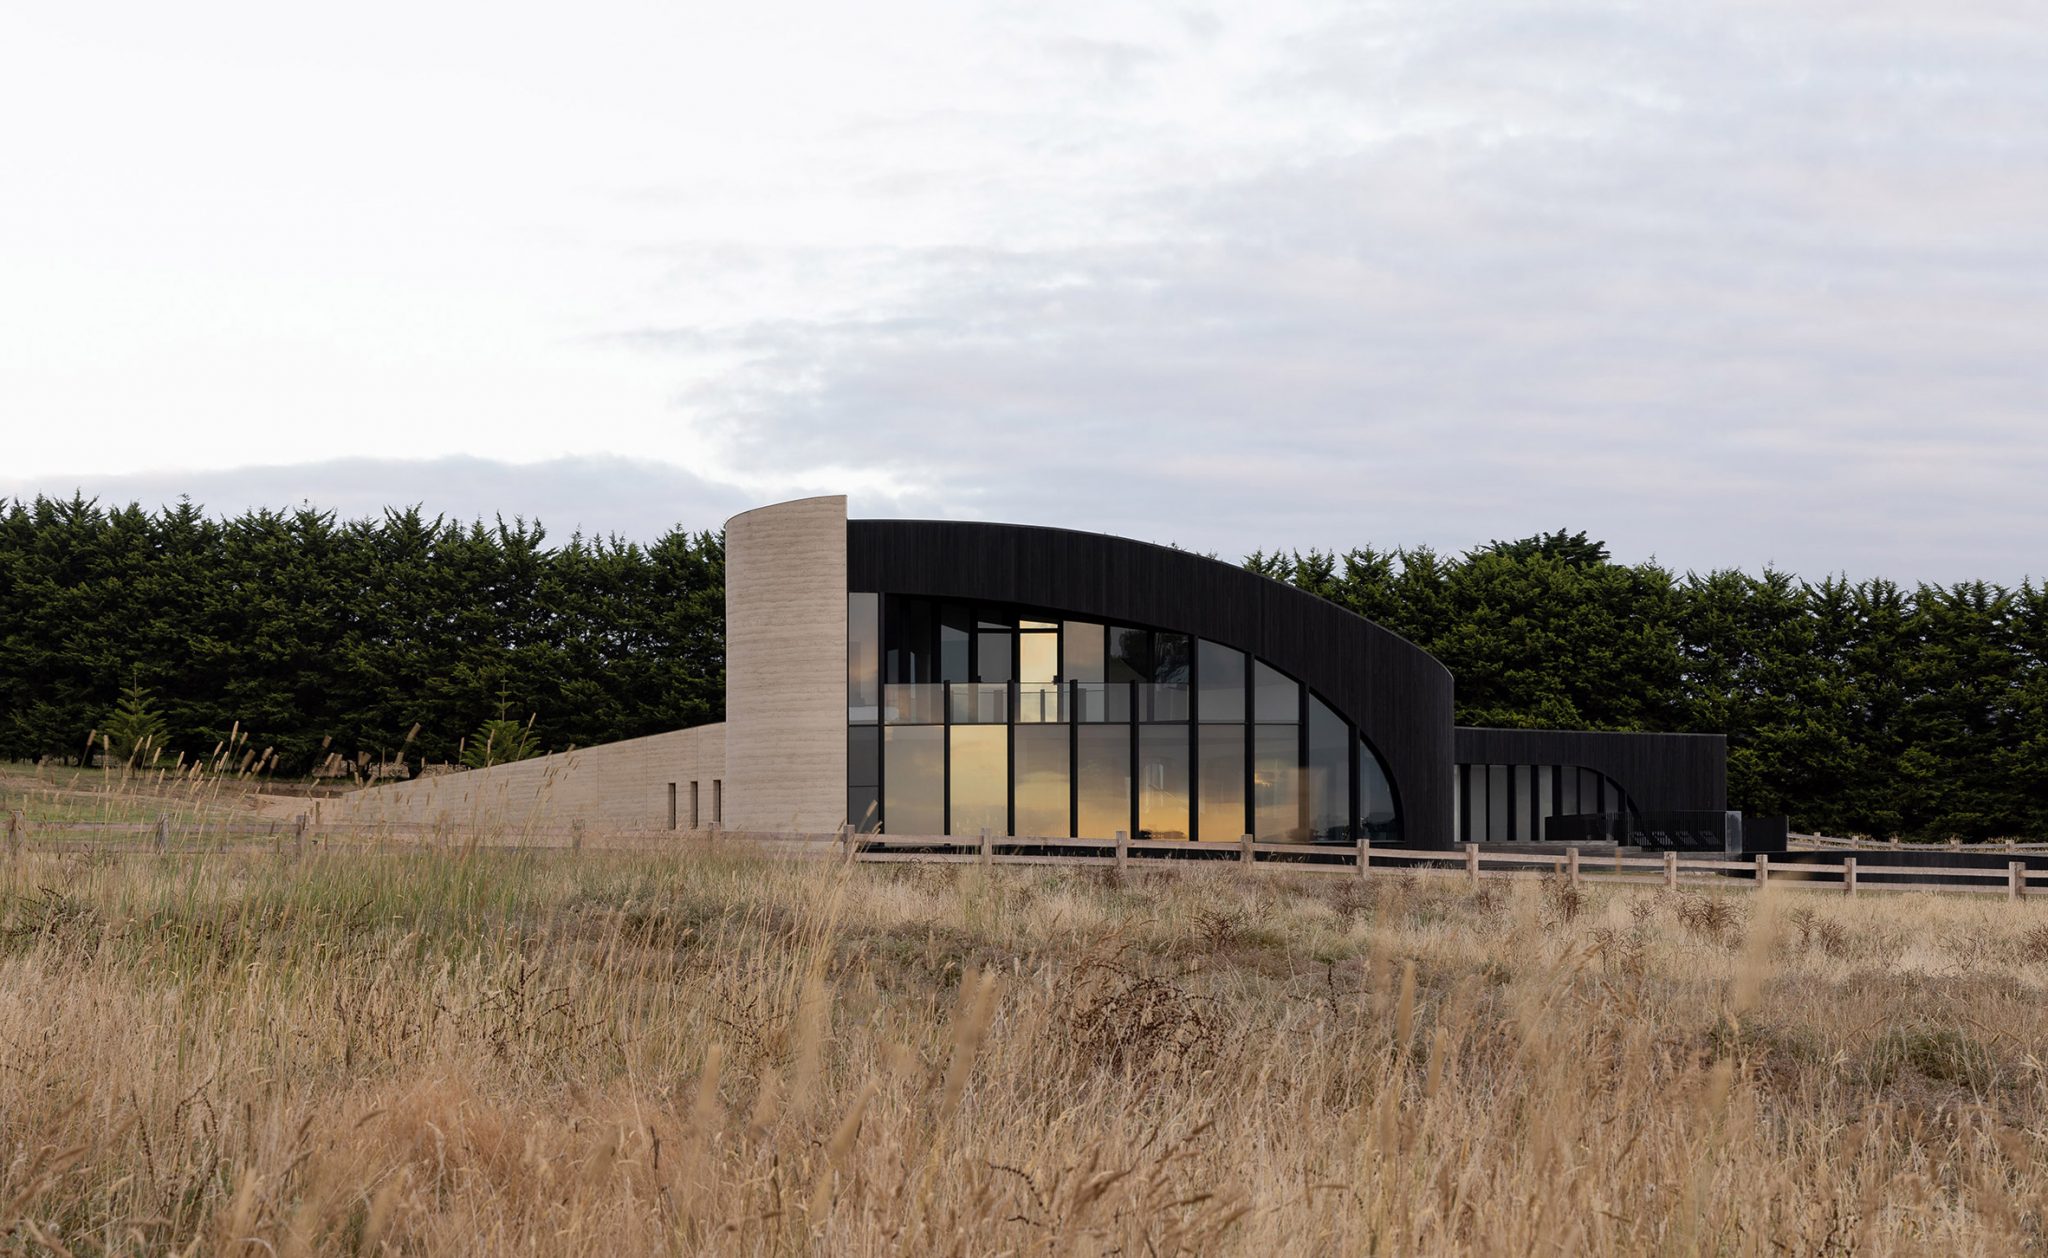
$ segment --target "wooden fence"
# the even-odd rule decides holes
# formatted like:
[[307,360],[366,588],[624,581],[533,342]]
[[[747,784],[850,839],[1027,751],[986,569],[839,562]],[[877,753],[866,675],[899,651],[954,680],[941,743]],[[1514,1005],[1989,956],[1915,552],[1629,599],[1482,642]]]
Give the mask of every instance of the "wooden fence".
[[978,838],[842,833],[836,836],[842,860],[867,863],[924,862],[1019,865],[1058,864],[1117,868],[1168,867],[1172,856],[1228,861],[1246,873],[1265,872],[1361,878],[1393,872],[1434,871],[1462,876],[1475,885],[1489,879],[1558,878],[1571,884],[1612,883],[1646,886],[1754,888],[1775,885],[1853,895],[1866,892],[1921,891],[2000,894],[2015,900],[2048,888],[2048,870],[2030,871],[2023,860],[2011,860],[2003,868],[1906,866],[1846,854],[1839,865],[1774,861],[1771,854],[1717,857],[1671,852],[1642,856],[1579,852],[1513,852],[1467,844],[1453,851],[1376,848],[1363,840],[1354,846],[1261,842],[1246,834],[1234,844],[1132,839],[1120,831],[1113,839],[1015,838],[983,832]]

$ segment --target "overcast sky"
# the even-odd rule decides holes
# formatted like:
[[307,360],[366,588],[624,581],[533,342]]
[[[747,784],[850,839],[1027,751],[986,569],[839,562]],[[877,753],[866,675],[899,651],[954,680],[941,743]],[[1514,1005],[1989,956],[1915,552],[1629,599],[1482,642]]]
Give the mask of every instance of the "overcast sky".
[[645,537],[778,498],[845,490],[857,515],[939,515],[1073,525],[1239,555],[1256,547],[1472,544],[1560,527],[1593,531],[1625,559],[1934,579],[2048,576],[2048,27],[2035,0],[1798,0],[1565,4],[1483,0],[1258,5],[617,3],[563,5],[76,3],[10,8],[0,54],[0,493],[198,500],[219,511],[308,500],[360,515],[389,502]]

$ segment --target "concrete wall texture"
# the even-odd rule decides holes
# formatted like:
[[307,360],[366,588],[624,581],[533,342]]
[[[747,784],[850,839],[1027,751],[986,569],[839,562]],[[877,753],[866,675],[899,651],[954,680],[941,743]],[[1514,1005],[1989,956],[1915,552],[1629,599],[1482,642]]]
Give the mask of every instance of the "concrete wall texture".
[[724,782],[725,725],[713,724],[536,758],[520,762],[371,788],[321,802],[320,821],[369,826],[445,827],[465,831],[497,832],[511,838],[530,830],[562,830],[578,819],[594,829],[647,831],[670,830],[670,786],[675,787],[675,829],[691,828],[691,785],[698,783],[700,829],[714,822],[714,783]]
[[843,822],[846,810],[847,503],[844,496],[825,496],[770,506],[734,516],[726,525],[726,640],[727,644],[726,829],[770,832],[829,832]]

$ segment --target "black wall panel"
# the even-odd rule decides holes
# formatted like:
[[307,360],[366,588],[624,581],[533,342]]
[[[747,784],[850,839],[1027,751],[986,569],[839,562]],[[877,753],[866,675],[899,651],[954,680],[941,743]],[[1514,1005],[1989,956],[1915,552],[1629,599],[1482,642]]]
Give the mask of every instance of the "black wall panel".
[[1595,769],[1615,780],[1643,812],[1720,811],[1726,808],[1726,738],[1721,735],[1524,730],[1460,727],[1455,730],[1455,757],[1458,764],[1534,764],[1573,765]]
[[1407,843],[1420,847],[1451,847],[1454,748],[1452,677],[1435,659],[1396,634],[1311,594],[1231,565],[1183,551],[1111,536],[1042,527],[950,521],[851,520],[847,528],[850,590],[1019,603],[1107,622],[1125,621],[1184,631],[1250,652],[1304,681],[1353,722],[1380,753],[1398,793]]

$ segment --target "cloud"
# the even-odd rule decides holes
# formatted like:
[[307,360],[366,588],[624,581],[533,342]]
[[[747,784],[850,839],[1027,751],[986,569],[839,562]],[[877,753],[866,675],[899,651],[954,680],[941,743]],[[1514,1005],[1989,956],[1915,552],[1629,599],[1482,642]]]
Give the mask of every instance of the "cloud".
[[[1,202],[0,412],[19,420],[17,484],[66,489],[65,467],[126,470],[147,493],[238,502],[332,495],[346,511],[449,495],[458,514],[540,513],[561,528],[652,530],[783,497],[844,488],[857,514],[966,516],[1097,528],[1234,555],[1259,547],[1478,543],[1560,527],[1590,529],[1626,558],[1933,579],[2039,577],[2048,472],[2048,235],[2048,29],[2018,0],[1730,5],[1624,0],[1288,1],[1235,9],[929,3],[897,23],[823,6],[654,11],[595,0],[575,25],[484,24],[490,56],[464,56],[472,21],[443,15],[416,39],[381,39],[412,15],[372,3],[341,44],[304,39],[270,64],[253,45],[227,60],[158,18],[132,48],[74,31],[11,68],[27,103],[87,77],[128,85],[149,111],[96,103],[37,132],[17,164],[24,196]],[[335,113],[332,85],[378,80],[372,109]],[[416,453],[424,465],[331,460],[338,449]],[[189,61],[211,67],[197,98],[161,76]],[[179,475],[141,467],[291,465]]]

